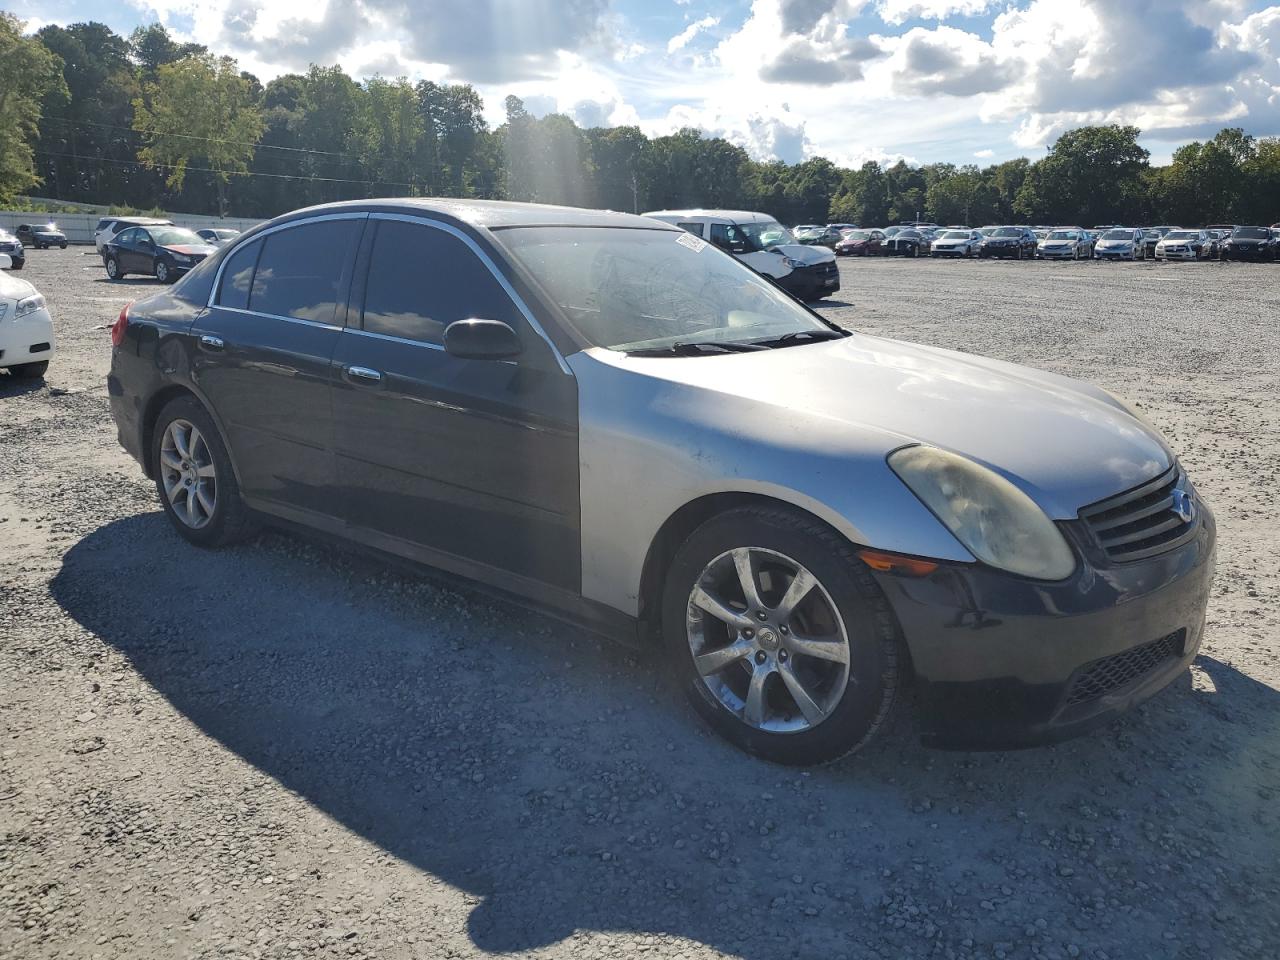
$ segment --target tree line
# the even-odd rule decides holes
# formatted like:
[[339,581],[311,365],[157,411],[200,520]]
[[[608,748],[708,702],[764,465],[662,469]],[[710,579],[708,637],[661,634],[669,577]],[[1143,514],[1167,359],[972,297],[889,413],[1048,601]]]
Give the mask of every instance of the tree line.
[[698,206],[759,209],[787,223],[832,221],[876,225],[920,218],[942,223],[1268,223],[1280,221],[1280,138],[1255,139],[1236,127],[1179,148],[1168,165],[1152,166],[1136,126],[1086,126],[1065,133],[1038,159],[1021,158],[987,166],[867,162],[852,170],[816,156],[795,164],[753,160],[743,147],[691,128],[652,138],[634,126],[582,128],[563,113],[534,118],[517,96],[506,97],[504,122],[492,129],[483,116],[483,100],[472,86],[375,77],[359,83],[338,66],[318,66],[263,83],[230,58],[215,56],[202,46],[176,42],[160,24],[137,29],[127,38],[96,22],[46,26],[28,37],[15,16],[0,13],[0,180],[0,203],[26,190],[68,201],[262,218],[314,203],[382,196],[448,196],[525,200],[632,211]]

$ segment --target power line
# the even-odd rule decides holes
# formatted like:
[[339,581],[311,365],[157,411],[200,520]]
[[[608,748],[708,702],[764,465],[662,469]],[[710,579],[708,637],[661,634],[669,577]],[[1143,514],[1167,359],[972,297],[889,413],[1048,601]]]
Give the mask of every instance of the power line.
[[[337,157],[356,162],[362,162],[358,157],[345,153],[251,142],[207,137],[178,133],[166,133],[162,136],[241,146],[248,146],[257,149],[270,149],[282,151]],[[43,117],[42,121],[50,121],[75,126],[88,126],[125,131],[136,136],[144,136],[143,132],[125,126],[98,122],[57,117]]]
[[[183,169],[188,172],[204,172],[229,176],[250,176],[299,181],[350,184],[366,186],[381,186],[402,187],[415,190],[420,188],[424,185],[382,180],[360,180],[337,178],[279,174],[254,171],[236,171],[187,166]],[[150,169],[172,170],[178,168],[175,164],[156,163],[149,167],[141,161],[129,161],[100,157],[83,157],[75,154],[61,153],[37,149],[34,153],[41,156],[66,159],[87,163],[108,163],[117,165]]]

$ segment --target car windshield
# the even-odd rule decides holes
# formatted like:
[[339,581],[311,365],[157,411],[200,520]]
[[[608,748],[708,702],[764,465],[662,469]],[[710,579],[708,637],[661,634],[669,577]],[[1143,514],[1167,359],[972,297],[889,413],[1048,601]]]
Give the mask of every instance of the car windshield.
[[174,227],[160,226],[162,227],[147,227],[148,231],[155,243],[164,246],[193,244],[198,245],[205,245],[205,240],[189,229]]
[[1019,237],[1023,233],[1019,229],[1011,227],[1004,227],[994,230],[991,236],[1004,238],[1011,237]]
[[868,231],[856,230],[848,230],[843,233],[842,239],[846,241],[861,241],[869,239],[870,235]]
[[0,228],[0,241],[13,241],[17,238],[12,234]]
[[685,233],[635,228],[523,227],[500,230],[501,242],[538,281],[577,331],[594,345],[620,351],[652,350],[684,344],[740,343],[797,334],[833,335],[831,329],[754,271],[714,247]]
[[1269,236],[1269,231],[1263,228],[1251,227],[1242,227],[1233,231],[1232,236],[1237,238],[1250,239],[1267,239]]
[[32,228],[33,232],[42,233],[57,232],[57,225],[50,223],[48,224],[37,225]]
[[968,239],[970,234],[966,231],[951,230],[944,232],[939,239]]
[[1187,240],[1198,239],[1198,233],[1194,231],[1171,231],[1165,235],[1164,239],[1175,240]]
[[1075,233],[1071,231],[1058,230],[1050,232],[1047,239],[1056,240],[1070,240],[1075,239]]
[[1107,240],[1132,240],[1134,237],[1134,231],[1128,230],[1113,229],[1107,231],[1103,234],[1102,239]]
[[788,229],[776,222],[771,221],[756,223],[741,223],[736,225],[758,248],[767,250],[779,244],[794,243],[796,239]]

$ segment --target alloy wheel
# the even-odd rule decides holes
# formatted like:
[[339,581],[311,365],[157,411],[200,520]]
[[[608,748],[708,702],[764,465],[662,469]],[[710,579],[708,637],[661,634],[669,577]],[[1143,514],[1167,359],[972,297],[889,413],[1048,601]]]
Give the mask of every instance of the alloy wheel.
[[689,595],[686,618],[687,638],[694,666],[711,697],[749,727],[772,733],[794,733],[809,730],[830,716],[839,704],[849,684],[851,649],[843,619],[830,594],[808,569],[783,553],[759,547],[739,547],[721,554],[705,566]]
[[160,467],[163,489],[174,514],[183,524],[193,529],[204,528],[211,520],[217,507],[217,473],[209,447],[196,425],[184,419],[175,419],[166,427],[160,450]]

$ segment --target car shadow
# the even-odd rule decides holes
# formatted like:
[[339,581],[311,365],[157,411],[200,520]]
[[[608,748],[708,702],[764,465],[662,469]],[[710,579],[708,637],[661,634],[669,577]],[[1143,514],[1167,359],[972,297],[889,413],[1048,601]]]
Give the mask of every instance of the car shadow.
[[137,276],[120,279],[113,279],[104,275],[96,278],[91,282],[116,286],[151,286],[160,285],[160,281],[153,277]]
[[40,391],[48,385],[44,377],[20,377],[15,375],[7,369],[0,368],[0,399],[19,396]]
[[[72,618],[125,656],[146,681],[201,731],[328,815],[391,854],[477,898],[466,929],[476,947],[497,953],[530,950],[588,930],[678,935],[753,960],[792,956],[862,955],[863,943],[920,943],[884,907],[912,884],[936,885],[973,937],[1004,939],[980,904],[1011,882],[1058,924],[1115,870],[1128,871],[1135,845],[1166,857],[1150,838],[1186,832],[1188,809],[1215,836],[1241,836],[1264,865],[1280,858],[1278,834],[1253,827],[1269,808],[1261,778],[1275,786],[1278,692],[1207,656],[1195,687],[1188,675],[1143,708],[1091,737],[1051,748],[1003,754],[941,753],[919,748],[910,715],[903,713],[872,747],[840,764],[804,771],[771,766],[738,753],[704,731],[666,691],[655,662],[519,607],[282,532],[224,551],[190,548],[156,511],[112,522],[85,535],[65,553],[50,594]],[[1078,863],[1079,879],[1025,870],[1015,882],[1005,857],[1039,856],[1041,836],[1059,862]],[[1086,822],[1082,808],[1105,820],[1089,859],[1076,860],[1062,823]],[[1149,901],[1151,895],[1117,884],[1109,896]],[[1187,906],[1171,897],[1169,921]]]

